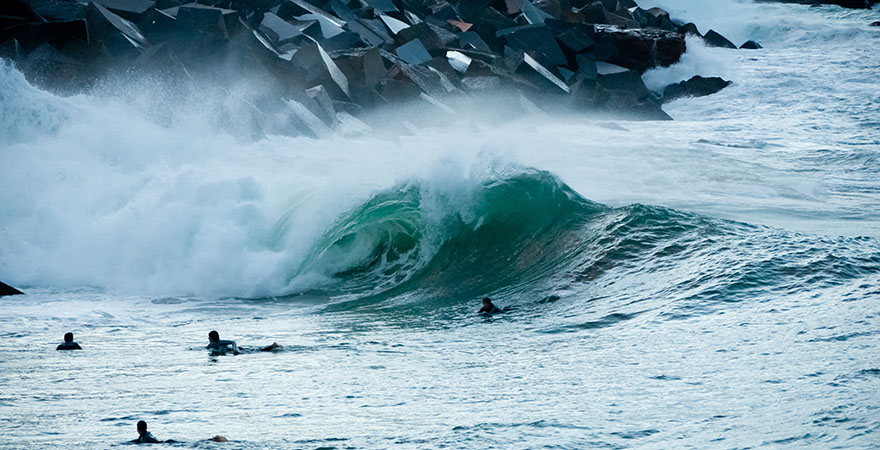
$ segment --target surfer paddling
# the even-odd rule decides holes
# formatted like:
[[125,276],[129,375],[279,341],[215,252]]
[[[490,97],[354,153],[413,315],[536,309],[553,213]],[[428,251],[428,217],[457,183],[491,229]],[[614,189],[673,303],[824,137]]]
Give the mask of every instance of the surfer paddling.
[[[137,438],[129,442],[136,444],[150,444],[173,443],[179,443],[179,442],[171,439],[163,441],[160,441],[147,431],[147,423],[142,420],[137,422],[138,439]],[[214,437],[207,439],[207,441],[216,442],[230,442],[227,438],[221,435],[215,435]]]
[[147,423],[142,420],[137,422],[138,437],[130,442],[137,444],[145,444],[168,443],[175,443],[178,441],[170,440],[161,441],[155,438],[152,434],[147,431]]
[[[209,339],[209,343],[206,347],[213,355],[224,355],[228,352],[232,351],[232,354],[236,355],[249,350],[247,349],[238,347],[235,341],[229,340],[220,340],[219,333],[215,330],[211,330],[208,335]],[[271,351],[283,348],[277,342],[273,342],[271,345],[259,348],[258,351]]]
[[482,306],[478,313],[479,314],[491,315],[492,314],[500,313],[503,311],[493,304],[490,298],[486,297],[482,299]]
[[67,332],[64,336],[64,342],[56,347],[56,350],[82,350],[82,347],[78,343],[74,342],[74,338],[73,333]]

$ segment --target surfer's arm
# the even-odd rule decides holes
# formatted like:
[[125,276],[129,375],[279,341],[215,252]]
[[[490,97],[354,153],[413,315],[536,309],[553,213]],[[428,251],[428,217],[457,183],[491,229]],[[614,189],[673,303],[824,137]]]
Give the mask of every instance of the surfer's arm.
[[235,341],[227,340],[229,341],[220,341],[225,345],[230,346],[234,354],[238,354],[241,352]]

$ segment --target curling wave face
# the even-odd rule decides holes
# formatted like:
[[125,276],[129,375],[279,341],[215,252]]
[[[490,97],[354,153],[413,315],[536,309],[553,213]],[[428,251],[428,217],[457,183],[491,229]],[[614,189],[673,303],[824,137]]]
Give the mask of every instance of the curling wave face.
[[438,200],[418,184],[406,184],[377,194],[345,215],[323,235],[299,269],[298,276],[319,272],[326,282],[313,293],[342,299],[330,309],[382,308],[409,305],[433,309],[446,306],[460,306],[483,294],[499,295],[525,305],[556,298],[568,292],[605,291],[611,296],[626,292],[628,303],[650,301],[660,308],[666,300],[683,309],[713,310],[712,305],[719,302],[758,301],[779,291],[793,294],[835,286],[880,274],[880,247],[873,239],[820,238],[702,217],[665,208],[640,205],[612,208],[586,200],[550,173],[523,169],[517,173],[484,181],[472,191],[466,213],[438,206]]

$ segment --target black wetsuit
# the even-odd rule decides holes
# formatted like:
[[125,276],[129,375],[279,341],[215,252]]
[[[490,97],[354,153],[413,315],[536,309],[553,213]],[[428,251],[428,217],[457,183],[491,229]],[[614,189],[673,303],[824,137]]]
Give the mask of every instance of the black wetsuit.
[[164,442],[157,440],[151,433],[147,432],[138,437],[130,442],[138,444],[153,443],[162,443]]
[[74,342],[66,342],[61,344],[56,347],[56,350],[82,350],[82,348],[78,343]]
[[485,306],[481,308],[478,312],[478,313],[487,314],[492,314],[504,312],[502,310],[493,304],[487,307]]
[[212,354],[223,355],[230,351],[234,354],[238,354],[241,351],[235,342],[230,340],[217,340],[219,341],[210,342],[206,347]]

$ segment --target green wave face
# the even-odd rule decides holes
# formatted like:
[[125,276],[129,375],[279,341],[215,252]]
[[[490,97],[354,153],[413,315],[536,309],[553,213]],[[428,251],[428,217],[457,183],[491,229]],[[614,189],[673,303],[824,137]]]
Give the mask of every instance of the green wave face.
[[511,176],[486,181],[470,191],[462,204],[452,205],[453,201],[429,190],[419,183],[402,185],[377,194],[339,221],[323,235],[299,269],[297,275],[318,273],[331,280],[323,290],[323,294],[354,295],[369,303],[411,291],[430,291],[430,297],[453,297],[479,295],[507,285],[532,282],[547,276],[572,253],[579,253],[580,230],[590,218],[608,209],[581,197],[551,174],[538,171],[524,171]]
[[326,282],[306,293],[334,299],[326,310],[399,309],[428,313],[449,306],[460,309],[486,295],[501,297],[506,305],[535,302],[576,291],[582,299],[600,298],[626,304],[675,304],[684,311],[705,309],[718,302],[750,301],[775,289],[805,290],[880,272],[880,248],[850,239],[829,240],[699,216],[670,209],[637,204],[613,209],[583,198],[549,172],[521,170],[515,173],[495,177],[451,197],[420,182],[406,184],[378,193],[340,219],[324,233],[292,277],[320,277]]

